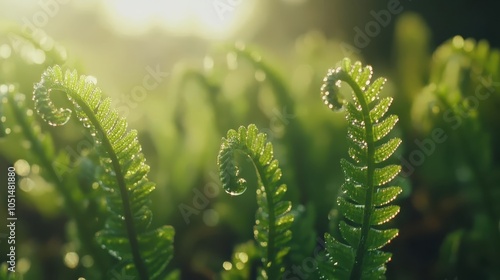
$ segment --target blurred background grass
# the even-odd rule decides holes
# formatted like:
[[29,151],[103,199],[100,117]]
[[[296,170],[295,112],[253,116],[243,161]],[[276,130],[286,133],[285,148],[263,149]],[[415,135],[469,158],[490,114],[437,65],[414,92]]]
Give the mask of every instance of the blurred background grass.
[[[493,1],[440,3],[428,1],[314,1],[308,0],[256,1],[36,1],[0,1],[2,32],[0,40],[0,83],[15,83],[26,97],[29,108],[32,87],[48,64],[60,63],[96,78],[99,86],[128,120],[130,127],[136,129],[151,171],[149,178],[158,184],[153,199],[156,225],[171,224],[176,228],[175,255],[171,268],[181,268],[182,279],[214,279],[237,245],[251,239],[256,207],[254,188],[235,198],[222,192],[217,177],[216,158],[221,138],[228,129],[253,123],[268,134],[282,167],[290,198],[296,206],[303,205],[303,222],[318,236],[329,230],[328,216],[343,180],[339,159],[347,156],[346,126],[344,115],[331,113],[320,103],[319,90],[324,74],[346,55],[374,66],[376,77],[384,76],[390,79],[382,94],[395,96],[393,111],[400,116],[398,135],[405,141],[396,158],[407,160],[413,151],[420,149],[413,140],[429,138],[434,128],[443,128],[453,140],[439,146],[407,177],[401,177],[405,190],[397,202],[403,208],[395,222],[401,234],[386,249],[394,253],[388,274],[390,279],[440,279],[462,275],[484,279],[494,275],[494,255],[488,247],[489,235],[482,234],[491,224],[483,214],[480,184],[495,187],[498,158],[496,121],[499,117],[494,108],[498,101],[498,90],[486,105],[478,107],[480,119],[465,117],[472,124],[459,127],[460,136],[440,117],[448,102],[436,104],[437,94],[426,85],[441,81],[431,75],[440,57],[448,58],[449,53],[432,54],[437,47],[456,35],[487,40],[494,47],[498,46],[498,3]],[[57,188],[42,178],[40,166],[19,130],[13,129],[9,136],[0,140],[1,170],[14,162],[18,170],[27,169],[18,194],[18,268],[26,279],[75,279],[87,275],[96,261],[81,252],[73,223],[64,210],[64,202]],[[92,189],[92,181],[80,172],[91,169],[85,159],[94,156],[81,128],[74,121],[70,126],[53,128],[42,125],[42,130],[52,136],[55,148],[74,161],[68,173],[75,173],[79,185]],[[40,41],[48,35],[66,52],[66,60],[54,46],[46,47],[46,54],[41,54],[33,47],[14,46],[10,26],[16,26],[27,34],[37,34]],[[402,11],[394,14],[361,47],[357,27],[364,31],[377,14],[394,4]],[[490,159],[479,158],[488,179],[480,183],[463,146],[478,145],[471,155],[488,154]],[[296,249],[295,263],[310,255],[314,243]],[[138,96],[137,87],[144,86],[147,75],[154,85]],[[474,63],[459,57],[458,72]],[[497,80],[497,70],[477,74]],[[473,131],[479,131],[487,140],[479,143]],[[460,89],[469,76],[459,76],[457,83]],[[479,79],[473,79],[470,85],[478,85]]]

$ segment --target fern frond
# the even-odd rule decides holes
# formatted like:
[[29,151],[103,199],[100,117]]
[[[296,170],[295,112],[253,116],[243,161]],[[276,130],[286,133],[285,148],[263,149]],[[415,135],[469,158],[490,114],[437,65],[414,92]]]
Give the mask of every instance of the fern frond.
[[[498,228],[498,222],[500,218],[500,209],[498,205],[498,199],[496,169],[494,161],[495,147],[493,143],[498,142],[498,122],[492,121],[498,119],[500,115],[498,109],[500,102],[499,94],[500,90],[500,50],[490,46],[486,40],[477,40],[456,36],[439,46],[433,55],[434,59],[431,69],[431,83],[428,87],[435,101],[432,105],[440,108],[437,115],[445,121],[442,125],[451,141],[451,145],[446,145],[454,150],[454,159],[451,169],[464,165],[469,167],[472,175],[469,184],[474,185],[473,191],[478,191],[477,202],[483,212],[489,219],[487,228],[481,230],[485,244],[490,248],[496,248],[491,255],[485,254],[483,250],[477,250],[475,253],[490,261],[495,278],[500,278],[500,232]],[[452,236],[457,234],[450,234],[448,238],[457,238]]]
[[148,181],[147,176],[149,168],[142,153],[135,129],[127,132],[127,124],[124,118],[120,118],[115,110],[111,109],[109,98],[102,99],[100,89],[90,80],[84,76],[78,77],[76,71],[68,71],[64,73],[58,65],[47,69],[43,74],[40,82],[35,85],[33,98],[36,111],[45,121],[54,126],[65,124],[70,118],[72,111],[68,108],[56,108],[49,96],[57,92],[66,94],[69,100],[73,103],[76,116],[89,131],[94,140],[102,168],[101,172],[97,176],[98,182],[107,193],[107,202],[110,213],[104,229],[97,233],[97,240],[112,255],[120,260],[119,269],[125,269],[127,275],[137,275],[141,279],[154,279],[159,277],[172,257],[174,229],[168,225],[155,229],[149,229],[152,218],[149,195],[155,188],[154,183]]
[[234,155],[238,151],[250,158],[254,165],[258,176],[257,202],[259,207],[256,216],[256,223],[254,227],[254,237],[261,249],[261,258],[263,265],[260,275],[260,279],[278,279],[285,270],[281,262],[290,249],[289,245],[292,235],[290,228],[294,218],[290,211],[292,205],[290,201],[282,201],[288,187],[280,181],[282,173],[277,160],[273,158],[273,147],[271,143],[266,141],[266,135],[259,132],[255,125],[249,125],[247,129],[242,126],[237,130],[229,130],[226,137],[222,139],[222,143],[218,158],[218,163],[222,185],[226,192],[233,195],[241,195],[247,188],[247,181],[239,176],[239,169],[234,162]]
[[[4,85],[0,84],[0,128],[6,136],[6,141],[19,141],[18,133],[24,143],[29,143],[30,153],[26,155],[21,155],[15,158],[22,157],[30,162],[31,165],[36,164],[42,167],[41,174],[46,181],[52,183],[63,198],[65,208],[69,217],[73,218],[78,228],[78,236],[84,250],[92,254],[101,272],[104,272],[109,262],[108,258],[102,255],[102,250],[92,237],[94,235],[96,226],[95,219],[88,215],[88,208],[84,206],[83,199],[84,194],[81,188],[68,188],[78,183],[77,178],[70,172],[66,172],[70,167],[70,160],[65,152],[56,153],[51,135],[42,131],[39,125],[35,120],[35,116],[26,103],[25,95],[19,92],[17,88],[13,85]],[[14,129],[17,125],[20,129]]]
[[[460,36],[455,36],[437,48],[433,55],[433,59],[431,67],[430,80],[435,83],[442,82],[460,82],[451,79],[460,77],[459,75],[468,74],[470,75],[463,78],[476,79],[480,77],[487,78],[491,78],[496,82],[500,76],[500,49],[492,48],[486,40],[481,40],[477,41],[471,38],[464,38]],[[461,71],[464,73],[454,74],[453,71]],[[461,85],[462,87],[469,84],[466,83]],[[492,86],[499,87],[496,84]]]
[[[359,61],[351,65],[350,59],[343,59],[341,67],[329,70],[321,90],[322,99],[329,108],[336,111],[346,107],[347,111],[349,150],[352,161],[341,159],[341,165],[345,175],[345,182],[342,186],[342,195],[337,198],[338,211],[342,216],[339,226],[339,237],[337,238],[327,233],[325,237],[330,266],[326,271],[320,271],[329,279],[385,279],[386,264],[391,258],[391,254],[379,250],[399,234],[397,229],[384,229],[380,226],[394,218],[399,211],[399,206],[389,205],[401,191],[400,187],[387,185],[401,170],[400,165],[388,165],[384,163],[395,151],[401,143],[401,139],[395,138],[384,140],[387,135],[393,128],[399,119],[394,115],[385,116],[392,101],[391,96],[380,99],[378,95],[386,80],[380,77],[371,84],[372,70],[371,66],[363,67]],[[342,82],[346,82],[353,90],[353,103],[349,102],[338,92]]]

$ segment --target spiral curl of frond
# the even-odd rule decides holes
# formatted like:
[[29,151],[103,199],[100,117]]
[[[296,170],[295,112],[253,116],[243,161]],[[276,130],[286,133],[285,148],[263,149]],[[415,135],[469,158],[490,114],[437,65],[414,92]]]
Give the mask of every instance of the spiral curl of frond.
[[289,243],[292,236],[290,228],[294,218],[290,211],[292,206],[291,201],[282,201],[288,187],[280,181],[282,174],[277,160],[273,158],[273,148],[271,143],[266,141],[266,135],[259,132],[255,125],[250,125],[246,128],[242,126],[237,131],[233,130],[228,131],[226,138],[222,138],[222,143],[218,158],[218,163],[222,185],[225,191],[233,195],[241,195],[247,188],[247,181],[239,175],[239,169],[234,160],[234,152],[240,151],[251,159],[255,167],[258,176],[257,203],[259,207],[256,214],[256,223],[254,227],[254,236],[261,250],[261,258],[263,265],[260,274],[260,279],[279,279],[284,271],[282,263],[284,256],[290,251]]

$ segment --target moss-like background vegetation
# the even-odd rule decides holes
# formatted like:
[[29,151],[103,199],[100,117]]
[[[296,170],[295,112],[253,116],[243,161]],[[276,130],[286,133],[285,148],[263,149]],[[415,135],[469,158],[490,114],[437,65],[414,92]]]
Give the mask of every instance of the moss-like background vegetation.
[[[108,268],[113,261],[102,249],[85,247],[75,219],[87,222],[88,237],[103,227],[104,211],[94,179],[96,153],[80,124],[74,121],[63,127],[49,127],[33,112],[32,91],[46,67],[55,64],[95,77],[99,86],[138,134],[150,170],[149,179],[157,184],[152,206],[154,227],[170,224],[176,229],[173,259],[167,269],[179,269],[181,279],[254,279],[256,262],[252,231],[257,206],[253,187],[242,195],[233,197],[224,192],[219,181],[216,160],[222,138],[228,130],[253,123],[272,141],[288,190],[287,197],[299,222],[291,228],[294,234],[291,252],[285,261],[285,267],[302,266],[305,259],[313,255],[317,238],[335,226],[328,218],[335,215],[336,196],[344,179],[339,160],[347,156],[346,122],[343,114],[334,114],[321,103],[320,90],[324,74],[345,56],[372,65],[376,77],[383,76],[389,79],[381,95],[395,98],[390,111],[400,118],[394,134],[404,141],[393,161],[402,164],[403,173],[396,179],[404,190],[395,202],[402,210],[390,225],[399,229],[399,236],[383,249],[394,254],[388,265],[387,279],[496,279],[500,278],[499,181],[500,61],[497,12],[500,7],[496,1],[468,1],[443,2],[400,0],[370,1],[194,1],[190,5],[204,5],[201,14],[208,14],[212,20],[196,24],[186,20],[162,22],[162,17],[176,18],[176,12],[161,13],[169,7],[149,7],[150,0],[142,4],[149,13],[139,13],[140,2],[134,10],[128,0],[117,7],[94,1],[53,1],[50,9],[36,1],[0,2],[0,84],[14,84],[26,100],[20,107],[29,127],[34,128],[36,139],[52,138],[42,149],[51,149],[52,163],[63,183],[58,185],[56,176],[47,172],[37,150],[6,101],[2,103],[2,130],[9,133],[0,139],[0,179],[6,176],[8,166],[14,165],[18,172],[16,245],[18,273],[25,279],[99,279],[101,267]],[[75,217],[67,202],[69,196],[88,210],[83,217]],[[0,221],[6,221],[6,191],[2,182],[0,192]],[[0,261],[6,261],[6,228],[0,227]],[[250,185],[257,181],[250,168],[241,168]],[[242,268],[228,272],[228,262]],[[208,23],[233,29],[211,27]],[[296,279],[307,279],[295,273]]]

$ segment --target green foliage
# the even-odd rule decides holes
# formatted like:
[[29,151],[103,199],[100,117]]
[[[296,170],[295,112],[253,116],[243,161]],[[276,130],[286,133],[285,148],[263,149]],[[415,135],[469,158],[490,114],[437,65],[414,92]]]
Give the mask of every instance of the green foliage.
[[[18,273],[8,275],[5,263],[0,266],[0,279],[37,279],[42,275],[55,279],[114,279],[122,277],[166,279],[379,279],[383,278],[436,279],[496,279],[500,278],[499,188],[500,172],[498,157],[500,107],[500,52],[486,42],[456,36],[440,46],[434,53],[429,52],[431,33],[420,16],[402,13],[395,19],[395,67],[383,65],[393,81],[384,94],[380,94],[385,79],[371,80],[371,69],[344,61],[341,67],[329,72],[322,90],[323,101],[334,111],[347,109],[347,123],[341,114],[331,115],[312,94],[320,85],[324,69],[345,55],[344,43],[328,39],[319,31],[311,31],[293,41],[292,47],[278,54],[280,62],[271,62],[239,42],[229,53],[206,55],[203,68],[189,66],[184,72],[184,60],[173,65],[170,79],[157,87],[145,87],[149,95],[137,105],[125,95],[113,101],[131,108],[131,119],[140,132],[127,131],[127,124],[113,112],[110,100],[102,98],[91,77],[76,77],[76,73],[50,68],[36,88],[34,104],[48,124],[57,126],[68,122],[72,113],[82,120],[91,141],[81,144],[76,122],[53,130],[45,122],[40,126],[31,101],[24,97],[48,65],[65,64],[64,68],[75,68],[74,63],[66,63],[66,52],[41,31],[30,34],[1,25],[0,44],[0,167],[14,163],[19,167],[19,208],[23,218],[18,220]],[[212,171],[220,137],[240,123],[256,123],[261,133],[253,125],[229,132],[223,141],[218,161],[224,188],[234,195],[241,194],[253,180],[247,167],[253,164],[257,174],[257,216],[253,215],[255,204],[253,196],[217,196],[217,174]],[[177,236],[175,265],[183,269],[167,274],[165,267],[172,257],[173,228],[154,225],[151,212],[155,221],[172,220]],[[125,87],[139,95],[131,81],[119,80],[129,73],[115,71],[116,87]],[[401,168],[391,159],[396,152],[411,175],[392,181]],[[385,269],[392,255],[383,251],[400,230],[401,235],[389,250],[396,256],[389,271]],[[130,69],[144,66],[140,54],[126,63]],[[65,260],[69,251],[80,258],[75,268]],[[354,90],[354,97],[344,95],[343,81]],[[281,182],[281,169],[287,175],[286,188]],[[149,200],[152,188],[157,188],[151,205]],[[316,244],[320,237],[326,231],[324,244]],[[398,123],[397,138],[389,138]],[[411,195],[406,182],[411,182],[415,191]],[[334,198],[337,204],[326,219]],[[392,203],[397,198],[404,212]],[[239,244],[253,234],[256,239]],[[397,102],[381,96],[397,96]],[[148,155],[149,171],[142,154]],[[347,152],[349,159],[337,160]],[[281,158],[279,168],[273,157]],[[143,152],[136,138],[141,137]]]
[[[472,199],[467,208],[467,212],[475,218],[471,227],[464,221],[465,226],[448,234],[441,248],[441,270],[444,275],[462,275],[474,278],[477,273],[467,274],[480,268],[472,259],[483,258],[481,266],[481,278],[498,278],[500,274],[500,255],[498,249],[500,245],[500,233],[498,227],[500,212],[497,201],[500,197],[496,182],[498,178],[498,168],[495,164],[495,149],[493,144],[499,140],[497,122],[491,121],[500,118],[498,111],[500,83],[500,51],[489,46],[488,42],[483,40],[465,39],[460,36],[456,36],[439,46],[434,53],[430,80],[427,86],[427,93],[430,97],[429,105],[433,107],[433,113],[430,117],[437,127],[442,126],[450,143],[440,150],[447,150],[450,155],[445,160],[452,163],[450,167],[452,171],[460,170],[463,175],[467,170],[469,176],[453,181],[449,196],[463,193]],[[455,186],[463,184],[468,186],[462,190]]]
[[1,263],[0,266],[0,279],[5,280],[12,280],[21,279],[22,276],[17,272],[13,272],[9,271],[7,263]]
[[290,249],[288,244],[292,237],[290,227],[293,222],[294,218],[290,211],[292,206],[290,201],[282,201],[288,187],[280,181],[282,174],[277,160],[273,158],[273,148],[271,143],[266,141],[266,135],[259,132],[255,125],[249,125],[248,129],[242,126],[237,131],[233,130],[228,131],[226,138],[222,138],[222,143],[218,158],[218,163],[222,185],[226,192],[233,195],[241,195],[247,188],[247,181],[239,176],[239,170],[234,161],[235,153],[239,151],[246,155],[254,164],[258,176],[257,201],[258,207],[254,232],[254,236],[261,250],[262,269],[258,276],[263,279],[278,279],[284,270],[281,262]]
[[[33,112],[26,104],[25,95],[17,91],[17,88],[13,85],[0,85],[0,125],[5,135],[6,141],[18,141],[20,135],[22,140],[34,152],[24,158],[37,165],[42,166],[41,174],[46,180],[54,185],[64,200],[64,205],[72,218],[74,218],[78,230],[77,234],[84,247],[84,251],[92,254],[97,262],[97,265],[102,272],[110,261],[101,255],[101,250],[93,237],[96,226],[101,225],[91,214],[99,213],[100,208],[95,202],[90,200],[88,204],[81,203],[85,200],[85,184],[79,180],[78,174],[94,167],[83,167],[84,159],[72,166],[65,152],[56,153],[52,138],[50,134],[42,132],[41,128],[35,120]],[[46,200],[53,199],[54,193],[49,193]],[[78,184],[81,188],[69,188]],[[19,133],[13,132],[17,126]]]
[[[349,59],[343,59],[341,67],[329,70],[321,89],[321,93],[324,103],[335,112],[347,106],[349,155],[354,163],[345,159],[341,159],[341,165],[345,175],[345,182],[342,186],[342,195],[337,198],[338,211],[343,217],[339,224],[339,233],[337,237],[326,232],[325,236],[330,265],[329,269],[322,269],[321,273],[329,279],[378,279],[385,278],[385,263],[390,260],[391,254],[379,250],[390,241],[399,234],[397,229],[382,229],[381,226],[394,218],[399,211],[399,206],[389,205],[401,191],[400,187],[387,185],[401,170],[401,166],[384,163],[395,151],[401,143],[401,139],[395,138],[384,140],[394,127],[398,120],[397,116],[391,115],[384,117],[392,101],[391,96],[380,99],[378,95],[385,82],[385,78],[379,78],[370,84],[373,69],[369,66],[363,68],[360,62],[352,64]],[[346,102],[339,89],[342,81],[347,83],[353,90],[353,102]]]
[[150,201],[149,196],[156,186],[146,178],[150,167],[146,165],[135,130],[127,131],[127,124],[124,118],[120,118],[114,110],[110,108],[111,99],[101,99],[101,91],[89,78],[84,76],[78,77],[76,71],[68,71],[64,73],[58,65],[47,69],[44,73],[40,82],[35,86],[33,99],[37,113],[50,125],[64,125],[70,118],[72,111],[67,108],[56,108],[52,102],[50,95],[58,92],[66,94],[68,98],[73,104],[76,115],[84,127],[88,129],[93,139],[100,158],[101,168],[97,177],[99,183],[107,194],[107,204],[110,212],[104,229],[97,233],[97,240],[112,255],[122,261],[115,269],[120,272],[125,268],[126,275],[136,275],[143,279],[156,279],[161,275],[173,254],[173,241],[174,231],[172,227],[166,226],[155,229],[149,229],[153,214],[149,208]]

